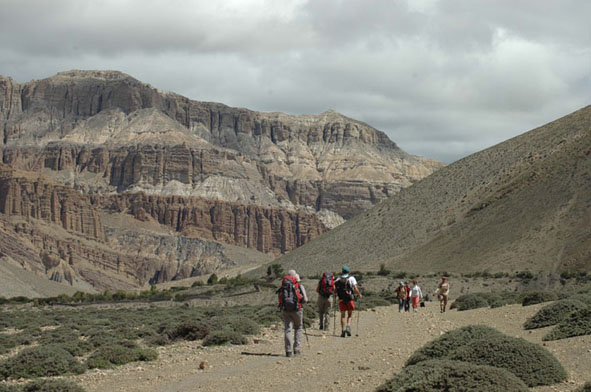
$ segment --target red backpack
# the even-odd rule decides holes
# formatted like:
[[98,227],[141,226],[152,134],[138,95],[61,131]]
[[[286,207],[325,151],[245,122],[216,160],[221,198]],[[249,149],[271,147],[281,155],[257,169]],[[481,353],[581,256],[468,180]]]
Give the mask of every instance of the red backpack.
[[302,296],[299,284],[294,276],[288,275],[283,278],[281,287],[279,290],[279,309],[286,311],[296,311],[302,308]]
[[319,283],[319,294],[326,298],[330,298],[331,295],[333,295],[335,288],[335,283],[334,276],[332,272],[324,272]]

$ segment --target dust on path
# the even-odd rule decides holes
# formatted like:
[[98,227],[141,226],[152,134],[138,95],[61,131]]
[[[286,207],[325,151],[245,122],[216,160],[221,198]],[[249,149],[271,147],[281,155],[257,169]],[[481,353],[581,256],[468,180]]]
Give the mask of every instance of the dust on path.
[[[472,324],[486,324],[511,336],[522,337],[539,344],[548,328],[531,332],[522,330],[522,323],[543,305],[525,307],[514,305],[493,309],[480,309],[461,312],[451,311],[441,314],[437,303],[431,302],[417,313],[398,313],[397,307],[383,307],[360,313],[359,330],[355,331],[357,314],[353,324],[354,335],[358,332],[359,336],[344,338],[333,336],[332,329],[327,333],[308,327],[309,346],[304,342],[302,356],[285,358],[282,329],[268,329],[254,339],[259,343],[242,346],[203,348],[196,342],[185,342],[171,346],[159,348],[159,360],[149,363],[136,363],[105,371],[94,371],[72,378],[90,392],[106,391],[133,392],[155,391],[160,392],[221,391],[264,391],[287,390],[297,382],[298,390],[349,391],[371,391],[400,371],[409,355],[422,345],[449,330]],[[559,391],[572,391],[591,378],[591,336],[544,343],[546,347],[553,352],[569,372],[569,381],[555,386],[536,388],[536,392]],[[206,368],[202,370],[198,367],[204,360]]]

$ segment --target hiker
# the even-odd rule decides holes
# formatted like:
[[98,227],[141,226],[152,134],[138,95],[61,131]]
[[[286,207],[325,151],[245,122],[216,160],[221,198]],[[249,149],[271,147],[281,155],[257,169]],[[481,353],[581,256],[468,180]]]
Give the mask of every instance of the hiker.
[[332,297],[335,290],[335,285],[334,274],[331,272],[324,272],[318,283],[316,290],[318,294],[317,304],[320,323],[320,330],[328,330],[330,318],[330,310],[332,306]]
[[446,308],[448,300],[449,290],[450,286],[448,281],[447,280],[446,276],[443,276],[441,281],[438,286],[438,291],[437,291],[439,302],[440,300],[440,312],[442,313],[446,311]]
[[411,283],[410,281],[406,284],[405,288],[406,292],[406,297],[404,302],[404,306],[405,312],[409,312],[410,310],[410,299]]
[[[354,291],[360,300],[362,296],[358,288],[356,279],[350,275],[350,270],[348,266],[343,266],[342,271],[343,275],[335,282],[335,292],[339,299],[338,300],[339,308],[341,315],[341,324],[342,330],[341,337],[351,336],[351,326],[352,314],[355,309],[354,296]],[[345,325],[345,316],[347,313],[347,319]]]
[[410,295],[413,309],[414,313],[418,311],[419,303],[423,296],[422,292],[418,284],[417,280],[412,280],[413,285],[410,291]]
[[395,290],[396,295],[398,300],[399,310],[400,313],[404,308],[407,296],[407,292],[405,283],[401,281],[399,285]]
[[279,290],[279,306],[282,311],[284,326],[284,336],[286,356],[299,355],[301,351],[303,320],[303,303],[308,301],[305,289],[300,282],[300,278],[295,270],[289,270],[287,275],[283,278],[281,287]]

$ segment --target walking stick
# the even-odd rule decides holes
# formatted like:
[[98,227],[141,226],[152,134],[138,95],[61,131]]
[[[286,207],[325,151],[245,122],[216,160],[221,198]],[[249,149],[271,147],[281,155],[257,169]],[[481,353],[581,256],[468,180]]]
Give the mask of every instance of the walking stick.
[[355,336],[358,337],[359,335],[359,322],[360,316],[360,312],[358,309],[357,323],[356,332]]
[[335,307],[333,303],[333,335],[336,336],[336,305]]
[[302,325],[304,330],[304,334],[305,334],[308,347],[309,349],[310,347],[310,345],[308,336],[307,332],[303,318],[302,319]]

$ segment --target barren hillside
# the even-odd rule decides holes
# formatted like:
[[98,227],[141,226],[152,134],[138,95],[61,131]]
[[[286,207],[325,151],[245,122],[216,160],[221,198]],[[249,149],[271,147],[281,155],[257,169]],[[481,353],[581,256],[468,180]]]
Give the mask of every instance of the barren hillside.
[[398,270],[467,272],[487,270],[491,272],[524,270],[554,272],[591,270],[591,108],[589,106],[553,122],[451,164],[334,230],[280,259],[281,263],[309,273],[330,269],[339,270],[342,264],[349,264],[354,269],[377,269],[381,263]]

